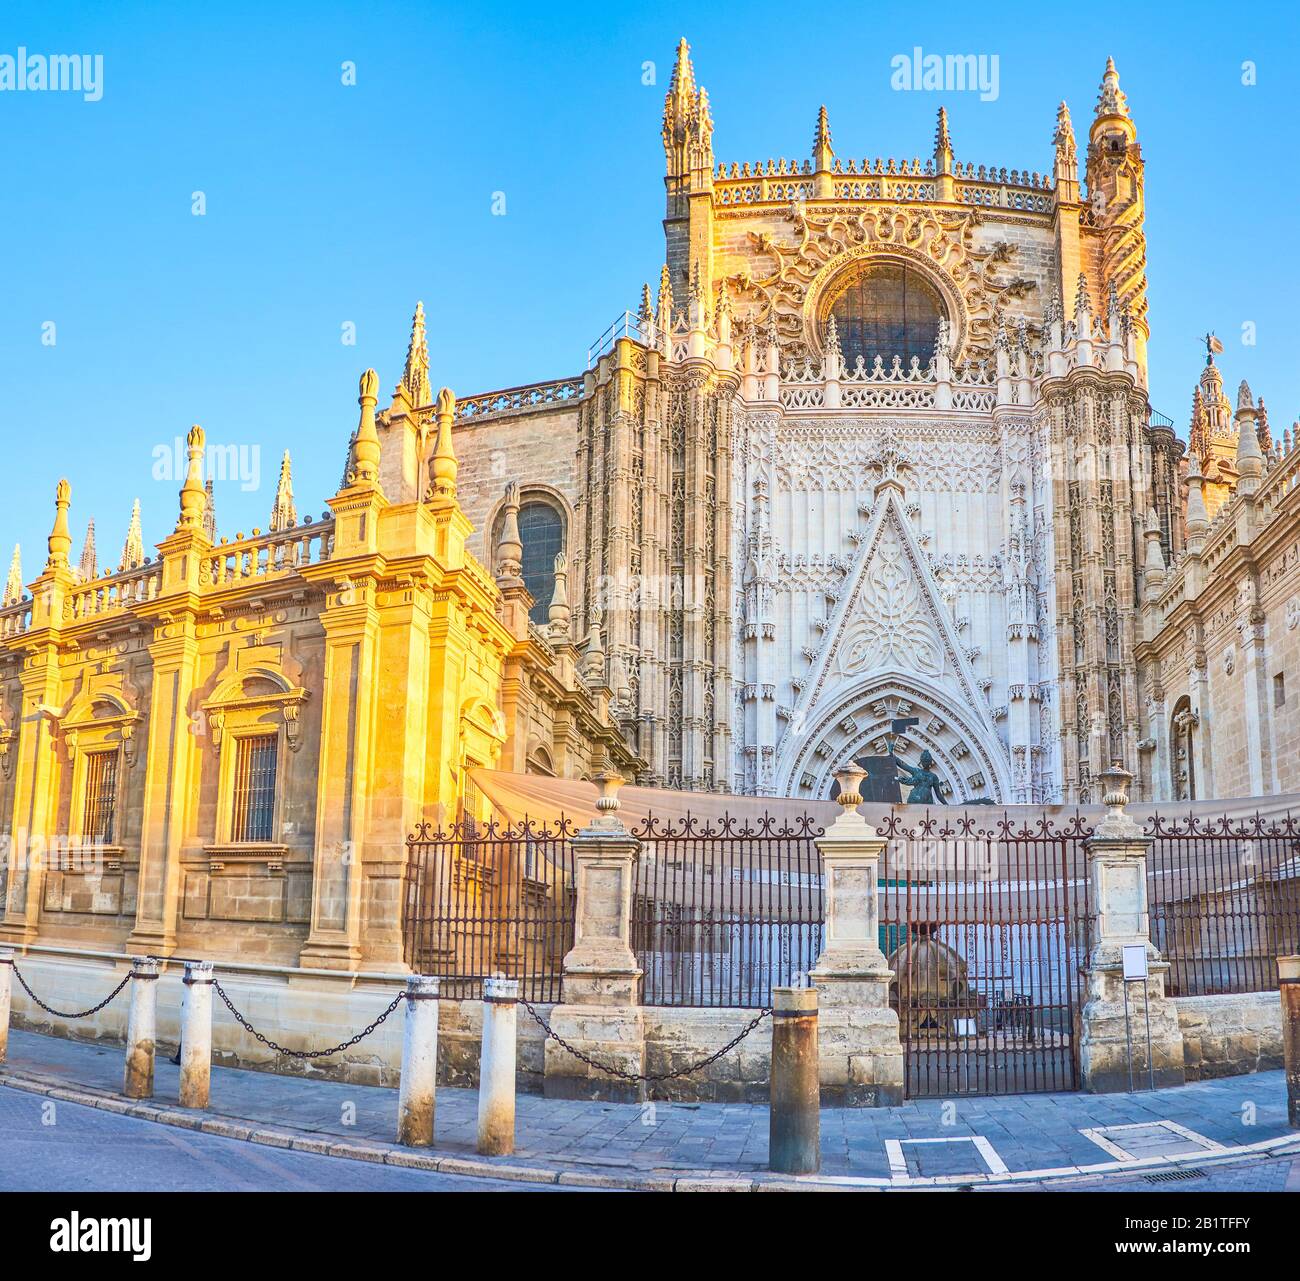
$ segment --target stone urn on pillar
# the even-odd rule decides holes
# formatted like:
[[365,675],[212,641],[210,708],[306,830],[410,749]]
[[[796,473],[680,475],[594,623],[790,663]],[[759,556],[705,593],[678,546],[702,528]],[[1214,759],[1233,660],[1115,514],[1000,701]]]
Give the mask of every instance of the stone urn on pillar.
[[857,812],[865,771],[852,762],[836,772],[841,812],[817,843],[824,864],[825,933],[823,949],[809,977],[819,990],[820,1025],[819,1048],[822,1100],[827,1103],[854,1106],[881,1106],[901,1103],[903,1091],[903,1057],[897,1013],[889,1006],[888,993],[893,975],[879,944],[878,871],[886,840]]

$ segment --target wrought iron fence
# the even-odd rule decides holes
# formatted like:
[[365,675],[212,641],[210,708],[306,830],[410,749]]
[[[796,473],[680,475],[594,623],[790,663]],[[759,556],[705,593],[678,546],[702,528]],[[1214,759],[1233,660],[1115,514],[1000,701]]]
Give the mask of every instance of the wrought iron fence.
[[1158,815],[1148,820],[1145,833],[1155,839],[1147,860],[1151,939],[1170,966],[1167,985],[1170,996],[1240,993],[1274,990],[1278,987],[1277,957],[1300,951],[1300,822],[1289,814],[1278,820],[1232,817],[1167,819]]
[[[886,819],[880,890],[881,946],[896,973],[890,995],[909,1031],[912,1069],[951,1091],[1068,1088],[1073,1070],[1072,1019],[1079,1003],[1089,915],[1085,841],[1092,831],[1078,815],[1061,827],[1049,819],[973,818],[898,810]],[[766,815],[758,819],[647,821],[634,828],[641,847],[634,878],[631,945],[644,972],[643,1001],[649,1005],[760,1008],[770,1003],[772,986],[794,982],[813,968],[823,940],[823,875],[815,820],[784,821]],[[442,976],[447,995],[478,997],[483,977],[499,971],[520,978],[531,1001],[559,1000],[562,957],[573,944],[576,901],[570,822],[554,825],[421,827],[408,841],[404,915],[406,959],[418,971]],[[1300,818],[1275,820],[1152,816],[1146,822],[1152,939],[1171,966],[1167,985],[1172,996],[1276,989],[1276,956],[1300,950]]]
[[899,1016],[908,1096],[949,1096],[1069,1090],[1078,1087],[1076,1028],[1089,935],[1089,888],[1084,844],[1092,829],[1077,815],[1060,828],[1044,816],[1031,824],[1009,818],[934,815],[927,811],[919,821],[892,812],[881,831],[888,839],[880,864],[881,946],[893,974],[888,999]]
[[438,831],[425,824],[409,837],[405,882],[404,935],[406,962],[418,973],[440,976],[443,996],[481,998],[483,979],[497,972],[521,980],[521,995],[534,1003],[560,1000],[562,959],[574,942],[576,899],[570,825],[563,820],[553,828],[526,823],[511,827],[469,822]]
[[762,1008],[771,1004],[772,987],[791,983],[811,970],[821,949],[824,917],[822,859],[814,841],[824,830],[807,816],[791,824],[766,815],[752,822],[725,816],[715,824],[700,823],[688,816],[676,825],[650,818],[633,832],[642,843],[635,874],[631,924],[632,948],[643,971],[643,1001],[646,1005]]

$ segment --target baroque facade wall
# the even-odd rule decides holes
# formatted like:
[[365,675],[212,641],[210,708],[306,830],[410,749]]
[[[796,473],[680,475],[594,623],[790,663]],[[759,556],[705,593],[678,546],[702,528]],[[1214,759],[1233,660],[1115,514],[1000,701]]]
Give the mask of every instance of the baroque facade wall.
[[[176,529],[146,558],[136,519],[117,569],[98,569],[92,525],[78,568],[70,562],[70,485],[60,481],[44,573],[25,588],[17,554],[0,605],[0,939],[165,954],[177,952],[317,968],[402,967],[407,839],[421,823],[475,822],[490,816],[472,781],[475,768],[496,766],[582,778],[612,769],[632,777],[641,766],[611,716],[599,641],[580,650],[565,607],[553,601],[545,631],[528,618],[532,601],[520,576],[517,486],[503,486],[494,576],[467,549],[474,528],[457,500],[454,396],[440,392],[403,475],[402,391],[378,432],[376,375],[367,370],[343,479],[323,520],[297,519],[286,458],[269,530],[218,538],[204,480],[205,436],[194,427]],[[419,351],[400,386],[419,385]]]

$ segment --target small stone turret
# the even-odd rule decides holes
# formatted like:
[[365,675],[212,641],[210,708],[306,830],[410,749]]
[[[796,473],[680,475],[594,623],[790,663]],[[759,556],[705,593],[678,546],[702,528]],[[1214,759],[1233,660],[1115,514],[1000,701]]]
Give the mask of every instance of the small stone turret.
[[432,496],[435,500],[451,500],[455,499],[458,466],[453,447],[452,437],[456,400],[450,389],[443,387],[438,394],[436,402],[437,432],[434,451],[429,467]]
[[202,532],[207,499],[207,493],[203,478],[203,469],[205,450],[205,436],[202,427],[196,424],[191,427],[187,437],[188,457],[187,475],[180,492],[180,511],[176,532],[188,530]]
[[69,568],[68,556],[72,542],[68,521],[68,510],[70,503],[70,484],[66,478],[59,481],[56,487],[56,512],[55,521],[47,540],[48,554],[46,566],[48,570],[65,570]]

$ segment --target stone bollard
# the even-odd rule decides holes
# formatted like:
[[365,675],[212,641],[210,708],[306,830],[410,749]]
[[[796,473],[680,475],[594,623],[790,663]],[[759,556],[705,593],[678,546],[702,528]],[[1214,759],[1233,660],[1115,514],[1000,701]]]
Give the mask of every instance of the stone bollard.
[[135,957],[132,966],[123,1094],[130,1098],[142,1099],[152,1097],[153,1090],[156,1029],[156,998],[159,961],[152,957]]
[[433,977],[414,975],[407,979],[406,997],[407,1001],[399,1094],[398,1143],[409,1146],[431,1146],[434,1135],[438,1037],[438,1006],[439,980]]
[[186,1108],[204,1109],[209,1105],[212,1045],[212,987],[214,980],[213,963],[205,961],[185,962],[180,1033],[180,1075],[179,1104]]
[[1292,1128],[1300,1128],[1300,954],[1278,958],[1279,980],[1285,1072],[1287,1091],[1288,1123]]
[[769,1162],[771,1170],[789,1174],[815,1174],[820,1164],[820,1107],[818,1034],[818,994],[816,988],[774,988],[769,1123]]
[[0,947],[0,1064],[6,1059],[11,1007],[11,989],[14,960],[14,950],[8,947]]
[[477,1151],[485,1155],[507,1155],[514,1151],[518,981],[494,976],[485,980],[483,1000],[483,1025],[480,1064]]

